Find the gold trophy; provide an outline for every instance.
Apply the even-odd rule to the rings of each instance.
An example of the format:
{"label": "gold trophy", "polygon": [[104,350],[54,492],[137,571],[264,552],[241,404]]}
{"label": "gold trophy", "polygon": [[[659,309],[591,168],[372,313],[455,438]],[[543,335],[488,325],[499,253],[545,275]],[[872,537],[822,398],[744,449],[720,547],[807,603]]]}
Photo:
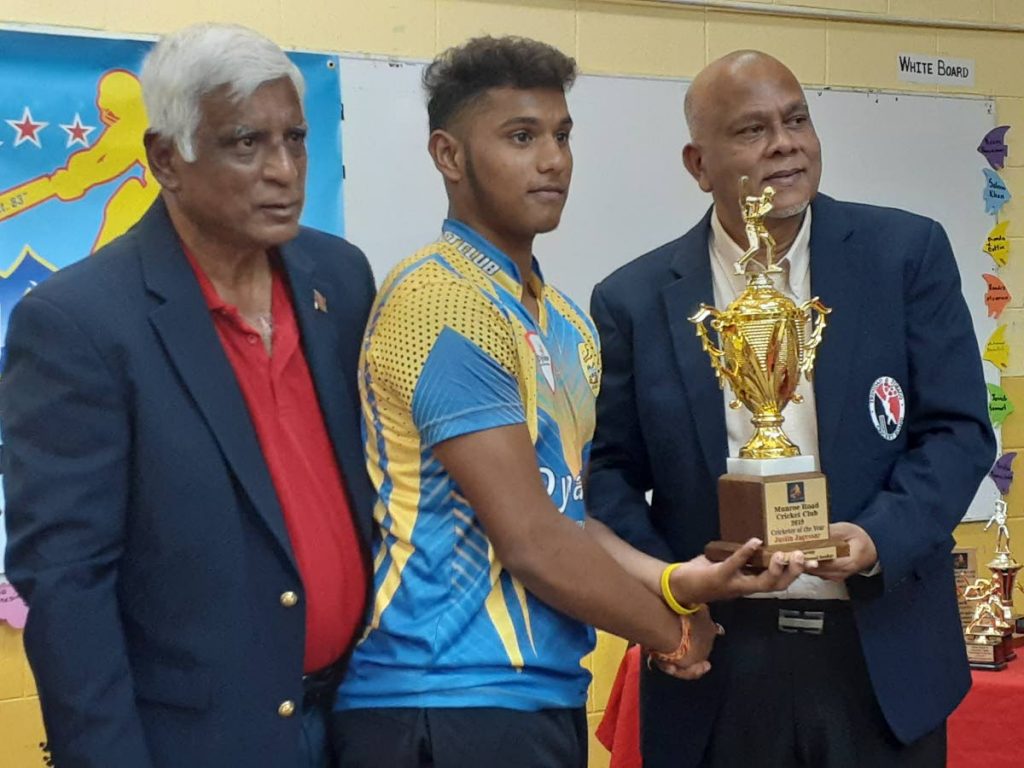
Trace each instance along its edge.
{"label": "gold trophy", "polygon": [[974,606],[972,621],[964,631],[967,654],[971,668],[995,671],[1004,670],[1009,659],[1007,650],[1010,645],[1007,633],[1011,625],[1005,620],[998,576],[991,579],[979,579],[962,590],[963,597]]}
{"label": "gold trophy", "polygon": [[[744,406],[752,413],[753,437],[741,448],[739,457],[728,457],[726,474],[719,479],[719,511],[722,540],[709,543],[704,551],[708,558],[720,562],[753,536],[765,542],[750,560],[752,567],[766,568],[774,551],[803,551],[808,559],[827,560],[850,553],[845,541],[829,538],[828,499],[826,477],[815,469],[815,457],[801,455],[798,447],[782,432],[783,410],[789,403],[803,401],[796,391],[801,374],[810,380],[829,309],[815,297],[799,306],[776,289],[770,276],[783,271],[774,262],[775,241],[763,222],[771,209],[775,190],[767,186],[761,195],[741,195],[740,203],[749,247],[735,265],[736,273],[747,277],[747,288],[723,311],[703,304],[691,319],[721,387],[728,383],[735,397],[729,408]],[[718,335],[718,346],[713,342],[708,326]],[[754,258],[763,249],[763,264]],[[746,188],[748,178],[741,178],[741,190]]]}
{"label": "gold trophy", "polygon": [[1007,660],[1012,660],[1017,657],[1012,640],[1015,626],[1021,625],[1021,618],[1014,615],[1013,606],[1013,591],[1017,575],[1023,566],[1015,560],[1009,549],[1010,535],[1007,523],[1007,504],[1002,498],[995,501],[995,511],[983,530],[987,530],[995,524],[997,540],[994,558],[986,565],[993,574],[993,579],[998,585],[998,594],[1003,614],[1002,618],[1007,625],[1005,633]]}

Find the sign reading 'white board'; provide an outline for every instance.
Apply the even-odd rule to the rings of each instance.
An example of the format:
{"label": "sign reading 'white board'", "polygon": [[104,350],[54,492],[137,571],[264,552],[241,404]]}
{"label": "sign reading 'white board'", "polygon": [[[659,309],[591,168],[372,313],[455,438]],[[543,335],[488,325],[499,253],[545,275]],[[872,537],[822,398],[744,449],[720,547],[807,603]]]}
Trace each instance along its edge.
{"label": "sign reading 'white board'", "polygon": [[973,86],[975,82],[975,61],[968,59],[955,59],[946,57],[900,53],[897,60],[899,80],[906,82],[947,85]]}

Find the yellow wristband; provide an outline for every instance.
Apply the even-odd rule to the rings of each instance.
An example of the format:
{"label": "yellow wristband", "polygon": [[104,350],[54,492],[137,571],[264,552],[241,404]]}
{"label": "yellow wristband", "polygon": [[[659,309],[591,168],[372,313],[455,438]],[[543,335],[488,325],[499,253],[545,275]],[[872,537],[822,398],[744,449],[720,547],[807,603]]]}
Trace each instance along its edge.
{"label": "yellow wristband", "polygon": [[701,603],[689,605],[680,603],[672,593],[670,585],[670,578],[675,569],[683,563],[674,563],[666,566],[663,570],[661,576],[660,583],[662,595],[665,602],[671,610],[680,615],[685,616],[695,614],[705,606]]}

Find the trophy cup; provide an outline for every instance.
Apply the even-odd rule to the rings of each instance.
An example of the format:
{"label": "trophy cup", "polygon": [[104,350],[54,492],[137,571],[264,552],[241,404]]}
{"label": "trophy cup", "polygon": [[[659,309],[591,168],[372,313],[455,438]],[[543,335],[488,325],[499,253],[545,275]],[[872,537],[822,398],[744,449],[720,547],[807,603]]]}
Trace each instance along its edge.
{"label": "trophy cup", "polygon": [[994,557],[987,565],[993,575],[993,581],[997,583],[999,602],[1002,612],[1002,617],[1007,626],[1005,632],[1005,638],[1007,642],[1007,661],[1017,658],[1012,642],[1014,627],[1020,625],[1021,619],[1015,616],[1013,609],[1013,591],[1017,574],[1023,566],[1014,559],[1009,549],[1010,535],[1007,523],[1007,504],[1002,498],[995,501],[995,511],[983,530],[987,530],[996,524],[997,541]]}
{"label": "trophy cup", "polygon": [[970,603],[975,604],[972,620],[964,632],[968,660],[972,669],[999,671],[1005,668],[1009,659],[1007,650],[1011,645],[1007,633],[1011,625],[1005,620],[998,577],[990,579],[979,579],[964,588],[962,595]]}
{"label": "trophy cup", "polygon": [[[723,561],[752,536],[765,542],[749,560],[750,567],[766,569],[774,552],[803,551],[808,559],[826,560],[849,554],[849,546],[842,540],[829,538],[828,499],[826,477],[815,469],[815,457],[802,454],[782,430],[783,410],[788,403],[803,401],[796,391],[801,374],[810,380],[829,309],[816,297],[798,306],[774,287],[771,276],[783,271],[773,262],[775,242],[763,221],[772,208],[773,188],[767,186],[761,195],[741,195],[740,203],[749,247],[735,265],[736,273],[747,277],[747,288],[723,311],[703,304],[691,318],[703,348],[707,352],[720,387],[728,383],[736,399],[729,404],[734,410],[742,404],[752,414],[753,436],[740,450],[740,456],[727,458],[727,474],[719,478],[719,511],[721,540],[709,543],[704,552],[710,560]],[[764,265],[752,257],[764,248]],[[717,347],[711,337],[708,325],[718,336]],[[741,178],[741,190],[749,179]]]}

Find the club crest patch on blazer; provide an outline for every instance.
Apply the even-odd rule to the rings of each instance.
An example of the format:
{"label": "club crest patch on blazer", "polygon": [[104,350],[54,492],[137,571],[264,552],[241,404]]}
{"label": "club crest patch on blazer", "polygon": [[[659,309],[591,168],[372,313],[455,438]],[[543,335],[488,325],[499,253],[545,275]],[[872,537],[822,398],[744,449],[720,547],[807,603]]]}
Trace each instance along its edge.
{"label": "club crest patch on blazer", "polygon": [[876,430],[882,438],[888,441],[893,441],[899,435],[906,417],[906,403],[902,388],[896,380],[888,376],[876,378],[870,389],[868,401],[869,413]]}

